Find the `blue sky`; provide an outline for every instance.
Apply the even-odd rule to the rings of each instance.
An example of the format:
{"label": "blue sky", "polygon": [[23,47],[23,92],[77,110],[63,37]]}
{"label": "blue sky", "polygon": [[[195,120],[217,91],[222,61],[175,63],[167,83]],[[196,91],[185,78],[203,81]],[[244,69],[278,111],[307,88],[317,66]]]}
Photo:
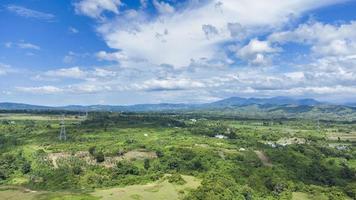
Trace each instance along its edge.
{"label": "blue sky", "polygon": [[356,0],[327,0],[323,1],[295,0],[288,1],[272,0],[262,2],[257,0],[188,0],[184,1],[172,0],[63,0],[59,1],[31,0],[1,0],[0,8],[0,102],[18,102],[49,105],[88,104],[128,104],[172,102],[193,103],[208,102],[233,96],[255,97],[289,96],[297,98],[307,97],[332,102],[356,102]]}

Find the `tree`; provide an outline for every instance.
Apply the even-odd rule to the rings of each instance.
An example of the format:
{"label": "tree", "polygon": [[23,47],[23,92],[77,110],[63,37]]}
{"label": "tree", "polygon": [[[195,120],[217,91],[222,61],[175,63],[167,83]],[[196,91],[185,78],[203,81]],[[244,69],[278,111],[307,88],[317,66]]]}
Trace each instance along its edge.
{"label": "tree", "polygon": [[150,160],[146,158],[145,160],[144,158],[144,169],[147,170],[150,168]]}
{"label": "tree", "polygon": [[21,170],[23,174],[26,174],[30,172],[31,170],[31,164],[29,162],[25,162],[23,165]]}
{"label": "tree", "polygon": [[0,171],[0,180],[6,180],[7,177],[5,173],[1,170]]}

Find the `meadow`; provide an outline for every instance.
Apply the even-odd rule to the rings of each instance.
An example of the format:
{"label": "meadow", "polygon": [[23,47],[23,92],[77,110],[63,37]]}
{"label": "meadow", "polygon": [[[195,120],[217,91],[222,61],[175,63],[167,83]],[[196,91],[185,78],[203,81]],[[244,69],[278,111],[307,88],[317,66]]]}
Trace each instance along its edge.
{"label": "meadow", "polygon": [[212,199],[294,199],[356,199],[356,125],[353,121],[311,120],[303,120],[299,118],[262,119],[245,118],[223,118],[210,114],[196,113],[192,114],[151,112],[133,113],[91,112],[87,117],[82,114],[69,113],[65,115],[64,121],[68,138],[64,141],[59,139],[61,116],[57,113],[1,113],[0,121],[0,199],[22,200],[33,199],[53,200],[142,199],[195,199],[199,200]]}

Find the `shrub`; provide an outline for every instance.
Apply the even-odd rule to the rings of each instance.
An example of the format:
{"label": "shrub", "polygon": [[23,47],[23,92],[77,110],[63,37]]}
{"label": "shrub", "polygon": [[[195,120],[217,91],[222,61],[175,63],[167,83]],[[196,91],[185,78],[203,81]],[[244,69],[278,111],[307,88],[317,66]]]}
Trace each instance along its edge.
{"label": "shrub", "polygon": [[118,162],[116,167],[115,171],[117,175],[139,175],[139,169],[131,163],[126,161],[120,161],[122,162]]}
{"label": "shrub", "polygon": [[94,146],[90,147],[88,151],[90,155],[94,156],[96,152],[96,148],[97,147]]}
{"label": "shrub", "polygon": [[171,176],[167,176],[169,177],[167,178],[169,183],[171,183],[179,185],[184,185],[186,182],[182,177],[180,174],[172,174]]}
{"label": "shrub", "polygon": [[73,173],[76,175],[78,175],[82,173],[82,168],[79,166],[74,166],[72,169]]}
{"label": "shrub", "polygon": [[103,153],[101,152],[99,152],[95,154],[95,156],[96,162],[100,163],[105,161],[105,158]]}
{"label": "shrub", "polygon": [[1,170],[0,171],[0,182],[2,180],[6,180],[7,178],[6,174],[4,174],[6,173]]}
{"label": "shrub", "polygon": [[29,162],[25,162],[22,167],[21,170],[23,174],[26,174],[30,172],[31,170],[31,164]]}
{"label": "shrub", "polygon": [[144,158],[144,167],[147,171],[150,167],[150,160],[146,158],[145,160]]}

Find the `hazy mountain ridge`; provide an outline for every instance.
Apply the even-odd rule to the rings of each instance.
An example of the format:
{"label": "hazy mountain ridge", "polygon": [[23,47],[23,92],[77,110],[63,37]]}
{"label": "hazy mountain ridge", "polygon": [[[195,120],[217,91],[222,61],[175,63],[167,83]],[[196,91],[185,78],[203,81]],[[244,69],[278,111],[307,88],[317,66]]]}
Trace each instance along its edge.
{"label": "hazy mountain ridge", "polygon": [[154,111],[173,110],[196,109],[222,108],[231,107],[241,107],[251,105],[259,105],[263,107],[269,107],[286,105],[307,106],[311,106],[324,105],[325,103],[320,102],[314,99],[296,99],[285,97],[259,98],[250,98],[233,97],[229,98],[210,103],[200,104],[182,104],[184,103],[176,104],[167,103],[155,104],[140,104],[124,106],[120,105],[90,105],[86,106],[80,105],[73,105],[54,107],[56,106],[44,106],[27,104],[6,102],[0,104],[0,109],[3,110],[60,110],[83,111]]}
{"label": "hazy mountain ridge", "polygon": [[84,111],[154,111],[171,110],[194,109],[220,108],[231,107],[238,107],[250,105],[263,105],[267,107],[271,106],[282,105],[305,105],[310,106],[319,105],[324,104],[313,99],[296,99],[285,97],[261,98],[248,98],[233,97],[229,98],[210,103],[200,104],[182,104],[184,103],[176,104],[167,103],[155,104],[140,104],[124,106],[120,105],[91,105],[87,106],[79,105],[73,105],[54,107],[56,106],[44,106],[27,104],[19,103],[14,103],[8,102],[0,103],[0,109],[5,110],[61,110]]}
{"label": "hazy mountain ridge", "polygon": [[42,111],[80,111],[78,112],[95,111],[124,112],[177,112],[210,113],[216,116],[237,116],[249,118],[263,118],[267,117],[272,118],[297,118],[320,119],[338,119],[350,121],[356,120],[356,108],[348,105],[339,105],[323,103],[313,99],[294,99],[286,97],[260,98],[248,98],[233,97],[210,103],[200,104],[171,104],[167,103],[155,104],[141,104],[124,106],[104,105],[91,105],[87,106],[79,105],[72,105],[56,107],[34,105],[15,103],[0,103],[0,110],[11,111],[11,110]]}

